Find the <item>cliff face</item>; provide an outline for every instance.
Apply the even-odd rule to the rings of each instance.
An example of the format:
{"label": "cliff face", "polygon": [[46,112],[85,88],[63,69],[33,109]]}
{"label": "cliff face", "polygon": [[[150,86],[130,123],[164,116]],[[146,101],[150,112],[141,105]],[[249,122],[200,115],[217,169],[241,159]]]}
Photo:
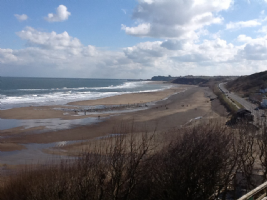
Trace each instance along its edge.
{"label": "cliff face", "polygon": [[258,91],[262,88],[267,88],[267,71],[263,71],[265,72],[256,73],[248,76],[242,76],[238,78],[237,79],[227,83],[227,88],[231,91],[233,91],[242,94],[248,94],[254,92],[260,92]]}
{"label": "cliff face", "polygon": [[179,78],[178,78],[172,81],[172,83],[181,84],[194,85],[205,84],[209,81],[208,79],[200,78],[191,78],[181,77]]}

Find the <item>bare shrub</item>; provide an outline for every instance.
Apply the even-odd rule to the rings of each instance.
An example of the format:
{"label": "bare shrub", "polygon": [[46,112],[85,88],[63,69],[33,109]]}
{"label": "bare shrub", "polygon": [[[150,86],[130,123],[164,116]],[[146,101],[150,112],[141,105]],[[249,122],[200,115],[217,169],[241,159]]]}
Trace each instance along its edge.
{"label": "bare shrub", "polygon": [[62,162],[58,165],[50,165],[42,168],[25,170],[17,175],[10,178],[0,190],[0,199],[40,200],[45,199],[84,199],[107,200],[111,199],[118,200],[147,199],[184,199],[191,200],[195,199],[204,200],[220,198],[224,200],[233,182],[237,170],[243,170],[249,176],[254,165],[253,149],[254,141],[242,130],[238,134],[217,123],[209,123],[197,125],[193,127],[172,130],[163,134],[159,134],[155,131],[151,133],[145,131],[137,130],[134,124],[127,125],[121,124],[119,129],[113,129],[113,137],[104,138],[93,144],[76,159]]}
{"label": "bare shrub", "polygon": [[259,152],[259,156],[260,164],[262,169],[263,175],[263,182],[267,181],[267,128],[265,125],[261,130],[258,136],[257,137],[257,141]]}
{"label": "bare shrub", "polygon": [[177,139],[170,143],[167,149],[159,154],[158,162],[159,166],[154,169],[154,179],[158,180],[155,186],[156,189],[154,194],[157,199],[208,199],[219,191],[221,185],[225,184],[222,176],[227,168],[226,161],[230,158],[229,148],[231,144],[231,139],[224,128],[220,126],[210,124],[206,126],[199,126],[183,130],[177,135]]}
{"label": "bare shrub", "polygon": [[136,185],[142,181],[142,175],[145,168],[143,166],[149,159],[149,155],[153,150],[153,144],[154,133],[142,133],[135,135],[133,134],[134,126],[130,125],[121,124],[119,130],[112,130],[118,134],[114,137],[106,138],[96,146],[90,147],[88,152],[83,152],[77,159],[64,161],[57,165],[48,165],[45,167],[34,169],[26,169],[8,180],[0,190],[0,199],[17,199],[21,200],[28,199],[80,199],[125,199],[130,199]]}

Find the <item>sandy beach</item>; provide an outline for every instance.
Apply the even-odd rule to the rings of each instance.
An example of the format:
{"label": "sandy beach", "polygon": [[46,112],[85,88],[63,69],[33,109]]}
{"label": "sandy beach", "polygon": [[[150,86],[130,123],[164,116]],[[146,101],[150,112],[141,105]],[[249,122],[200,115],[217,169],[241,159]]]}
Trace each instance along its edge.
{"label": "sandy beach", "polygon": [[[18,119],[22,120],[31,119],[52,119],[57,118],[70,120],[84,118],[101,116],[98,122],[90,125],[82,125],[67,129],[40,132],[36,133],[36,131],[45,130],[43,126],[25,129],[21,127],[3,130],[0,131],[0,152],[8,151],[21,150],[25,149],[25,144],[46,144],[67,141],[86,141],[113,133],[115,128],[122,123],[130,123],[134,122],[135,126],[140,130],[145,128],[147,132],[152,131],[156,128],[158,132],[163,132],[175,128],[180,127],[193,121],[202,120],[208,120],[212,118],[219,118],[219,115],[212,111],[211,107],[211,103],[207,95],[210,89],[198,87],[181,85],[173,88],[162,91],[145,93],[127,94],[96,100],[73,102],[65,106],[60,105],[56,106],[29,107],[21,108],[16,108],[8,110],[1,110],[0,115],[2,119]],[[78,109],[76,106],[109,105],[133,105],[149,103],[150,102],[155,102],[141,110],[133,110],[130,112],[119,112],[115,114],[103,113],[88,113],[85,115],[77,115],[73,110]],[[81,150],[85,144],[81,145],[72,145],[52,150],[53,154],[62,154],[68,155]],[[41,151],[51,153],[50,149],[44,149]],[[66,109],[73,109],[66,114]]]}
{"label": "sandy beach", "polygon": [[139,104],[141,105],[150,102],[156,102],[166,98],[176,93],[182,92],[193,86],[187,86],[183,85],[179,86],[173,85],[173,88],[155,92],[149,92],[133,93],[114,96],[101,99],[82,101],[73,102],[68,104],[69,106],[60,105],[52,106],[24,107],[16,108],[5,110],[0,110],[0,118],[5,119],[43,119],[54,118],[69,119],[82,118],[86,116],[72,116],[76,113],[71,112],[64,116],[65,110],[70,109],[76,110],[80,109],[76,106],[84,106],[107,105],[126,105]]}

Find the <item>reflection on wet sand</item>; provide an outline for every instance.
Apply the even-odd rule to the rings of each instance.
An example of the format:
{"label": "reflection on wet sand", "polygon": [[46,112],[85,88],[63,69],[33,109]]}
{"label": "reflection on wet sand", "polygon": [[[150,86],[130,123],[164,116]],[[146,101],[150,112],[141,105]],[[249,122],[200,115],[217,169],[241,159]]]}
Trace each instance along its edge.
{"label": "reflection on wet sand", "polygon": [[0,130],[4,130],[14,128],[20,127],[24,127],[24,129],[29,129],[31,128],[43,126],[47,130],[59,130],[72,128],[72,127],[80,125],[88,125],[99,122],[98,118],[89,117],[91,118],[76,119],[68,120],[63,120],[58,118],[46,119],[27,119],[23,120],[13,119],[1,119],[0,117]]}
{"label": "reflection on wet sand", "polygon": [[44,163],[49,160],[58,160],[70,158],[72,157],[67,156],[48,154],[44,153],[43,150],[46,149],[50,149],[60,147],[62,147],[66,145],[81,142],[83,141],[60,141],[60,142],[41,144],[34,143],[28,144],[23,144],[26,148],[27,149],[13,151],[1,152],[0,150],[0,157],[1,163],[16,165],[25,164],[35,164],[39,163],[40,164]]}

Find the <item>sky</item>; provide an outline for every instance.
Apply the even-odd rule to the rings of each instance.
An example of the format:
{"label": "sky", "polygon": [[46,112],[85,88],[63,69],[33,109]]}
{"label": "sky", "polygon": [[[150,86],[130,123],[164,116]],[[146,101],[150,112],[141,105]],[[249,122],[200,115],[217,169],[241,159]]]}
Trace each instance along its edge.
{"label": "sky", "polygon": [[27,77],[109,78],[128,78],[145,79],[160,75],[168,76],[203,75],[246,75],[267,70],[267,0],[45,0],[0,0],[0,76]]}

